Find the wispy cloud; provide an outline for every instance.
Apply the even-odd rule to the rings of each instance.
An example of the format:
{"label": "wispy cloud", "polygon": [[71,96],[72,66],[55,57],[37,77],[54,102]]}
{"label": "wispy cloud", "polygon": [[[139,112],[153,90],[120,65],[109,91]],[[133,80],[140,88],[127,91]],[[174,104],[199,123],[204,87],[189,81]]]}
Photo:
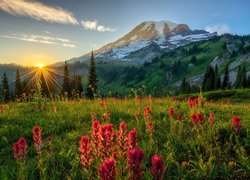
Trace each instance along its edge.
{"label": "wispy cloud", "polygon": [[78,22],[72,13],[59,7],[53,6],[49,6],[45,4],[36,1],[26,0],[0,0],[0,9],[10,14],[17,16],[25,16],[30,17],[37,20],[43,20],[48,22],[52,22],[64,24],[72,24],[76,25],[79,24]]}
{"label": "wispy cloud", "polygon": [[101,32],[115,32],[116,30],[116,29],[109,27],[107,27],[103,25],[99,25],[97,20],[93,21],[83,21],[81,22],[84,28],[84,29],[89,30],[93,30]]}
{"label": "wispy cloud", "polygon": [[30,42],[42,43],[45,44],[58,45],[66,47],[76,48],[76,46],[68,39],[56,37],[49,36],[45,36],[36,34],[12,34],[10,35],[2,35],[2,37],[10,39],[15,39]]}
{"label": "wispy cloud", "polygon": [[231,32],[231,28],[226,24],[220,24],[216,25],[208,26],[205,28],[206,31],[211,32],[216,32],[220,35],[222,34],[229,33]]}

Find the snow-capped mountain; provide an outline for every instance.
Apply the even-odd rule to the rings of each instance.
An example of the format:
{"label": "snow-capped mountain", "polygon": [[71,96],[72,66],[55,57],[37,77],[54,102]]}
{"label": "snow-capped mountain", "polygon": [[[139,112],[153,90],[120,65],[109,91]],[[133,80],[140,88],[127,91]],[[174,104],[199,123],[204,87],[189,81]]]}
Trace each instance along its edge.
{"label": "snow-capped mountain", "polygon": [[[217,35],[217,33],[209,33],[203,30],[192,30],[185,24],[178,24],[168,21],[145,21],[134,28],[134,29],[124,36],[116,41],[108,44],[94,51],[96,59],[97,58],[107,62],[114,61],[126,62],[135,63],[143,63],[146,61],[151,61],[153,58],[158,56],[171,49],[196,41],[206,40]],[[90,54],[86,54],[78,58],[71,59],[71,61],[79,60],[81,61],[88,60]]]}

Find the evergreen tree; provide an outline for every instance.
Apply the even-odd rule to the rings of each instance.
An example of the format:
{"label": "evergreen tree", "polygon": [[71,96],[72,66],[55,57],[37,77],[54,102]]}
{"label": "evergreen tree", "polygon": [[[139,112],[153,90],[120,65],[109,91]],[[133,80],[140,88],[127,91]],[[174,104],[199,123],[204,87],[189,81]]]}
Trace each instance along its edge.
{"label": "evergreen tree", "polygon": [[246,88],[247,86],[247,74],[246,67],[246,63],[244,63],[242,70],[242,76],[241,74],[242,79],[241,83],[243,88]]}
{"label": "evergreen tree", "polygon": [[4,102],[8,102],[10,99],[10,92],[9,88],[8,79],[6,73],[4,72],[2,79],[2,90],[1,88],[3,100]]}
{"label": "evergreen tree", "polygon": [[237,77],[234,85],[235,88],[246,88],[247,86],[247,79],[246,68],[246,64],[245,62],[242,68],[241,64],[238,69]]}
{"label": "evergreen tree", "polygon": [[64,94],[66,92],[68,95],[68,97],[71,97],[71,93],[72,89],[71,88],[70,77],[69,73],[68,66],[67,62],[65,60],[64,71],[63,80],[62,89],[61,93]]}
{"label": "evergreen tree", "polygon": [[80,94],[83,92],[82,79],[80,75],[78,75],[77,78],[77,90],[79,93]]}
{"label": "evergreen tree", "polygon": [[247,81],[247,88],[250,88],[250,76],[248,76]]}
{"label": "evergreen tree", "polygon": [[204,76],[204,78],[202,84],[202,90],[205,91],[209,91],[214,90],[215,78],[214,70],[213,69],[211,65],[209,65]]}
{"label": "evergreen tree", "polygon": [[87,94],[85,95],[91,99],[95,98],[94,97],[95,92],[96,94],[97,88],[97,81],[98,83],[96,71],[95,62],[93,51],[92,50],[91,56],[89,70],[88,81],[87,90]]}
{"label": "evergreen tree", "polygon": [[20,97],[22,94],[23,89],[22,88],[22,83],[20,78],[19,69],[17,69],[16,72],[15,89],[15,97]]}
{"label": "evergreen tree", "polygon": [[242,75],[242,71],[241,64],[238,68],[237,77],[235,82],[234,85],[235,88],[239,88],[242,87],[241,81]]}
{"label": "evergreen tree", "polygon": [[229,69],[229,64],[227,64],[225,68],[225,69],[222,85],[222,89],[225,89],[230,87],[229,76],[229,71],[228,67]]}
{"label": "evergreen tree", "polygon": [[215,80],[214,89],[220,89],[221,88],[221,84],[220,75],[218,71],[218,66],[216,65],[214,73],[215,75]]}
{"label": "evergreen tree", "polygon": [[192,64],[196,64],[197,60],[196,56],[192,56],[191,60],[190,60]]}

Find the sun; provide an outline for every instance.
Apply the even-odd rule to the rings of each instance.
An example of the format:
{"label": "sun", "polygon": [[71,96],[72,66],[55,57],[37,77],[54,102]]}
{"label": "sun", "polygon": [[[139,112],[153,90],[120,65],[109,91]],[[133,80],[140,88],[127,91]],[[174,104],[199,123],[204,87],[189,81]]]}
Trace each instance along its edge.
{"label": "sun", "polygon": [[37,67],[41,69],[45,66],[42,64],[37,64]]}

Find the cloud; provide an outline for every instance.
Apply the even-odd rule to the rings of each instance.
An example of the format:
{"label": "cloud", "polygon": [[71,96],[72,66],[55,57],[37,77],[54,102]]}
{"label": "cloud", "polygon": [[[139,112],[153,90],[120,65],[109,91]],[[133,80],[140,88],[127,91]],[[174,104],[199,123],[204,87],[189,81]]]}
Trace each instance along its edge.
{"label": "cloud", "polygon": [[116,30],[116,29],[104,26],[105,25],[99,25],[97,20],[93,21],[83,21],[81,22],[84,28],[84,29],[89,30],[93,30],[101,32],[115,32]]}
{"label": "cloud", "polygon": [[212,33],[212,32],[216,32],[220,35],[222,34],[229,33],[231,32],[231,28],[226,24],[222,24],[220,25],[207,26],[205,29],[205,30]]}
{"label": "cloud", "polygon": [[72,13],[59,7],[54,6],[56,7],[46,5],[42,3],[36,1],[26,0],[0,0],[0,9],[10,14],[17,16],[23,16],[30,17],[37,20],[43,20],[49,22],[53,22],[63,24],[71,24],[75,25],[79,24],[78,22]]}
{"label": "cloud", "polygon": [[39,35],[35,34],[14,34],[10,35],[2,35],[2,37],[10,39],[15,39],[30,42],[34,42],[41,43],[45,44],[58,45],[66,47],[76,48],[76,47],[70,40],[63,38],[48,36]]}

